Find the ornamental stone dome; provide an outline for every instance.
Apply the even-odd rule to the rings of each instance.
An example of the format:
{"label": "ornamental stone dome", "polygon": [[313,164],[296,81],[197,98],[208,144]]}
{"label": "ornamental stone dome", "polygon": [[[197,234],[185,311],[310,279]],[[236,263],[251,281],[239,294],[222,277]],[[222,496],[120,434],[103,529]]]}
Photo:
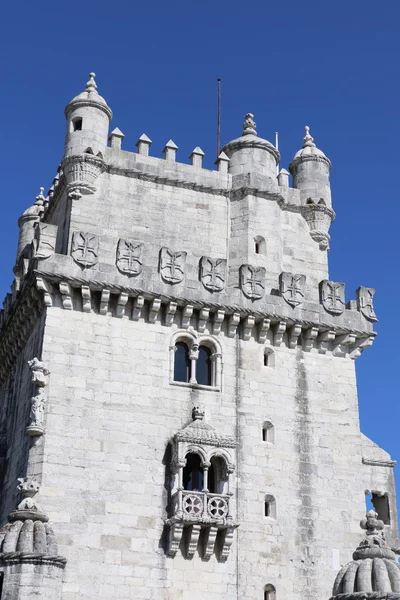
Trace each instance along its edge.
{"label": "ornamental stone dome", "polygon": [[356,600],[360,598],[382,598],[386,596],[392,600],[400,599],[400,565],[395,554],[386,543],[383,531],[385,523],[377,518],[378,514],[374,511],[369,511],[366,516],[360,523],[361,528],[366,530],[366,535],[359,545],[353,555],[353,561],[345,565],[337,575],[334,585],[331,600],[336,599]]}
{"label": "ornamental stone dome", "polygon": [[71,100],[65,109],[65,116],[68,118],[69,113],[77,108],[89,106],[98,108],[106,113],[111,121],[112,116],[112,112],[105,99],[97,93],[97,85],[95,81],[96,74],[92,72],[89,75],[89,80],[86,84],[85,90]]}
{"label": "ornamental stone dome", "polygon": [[33,477],[26,477],[19,479],[20,483],[17,489],[24,497],[17,509],[11,512],[8,518],[9,522],[0,529],[0,563],[6,563],[10,560],[21,562],[40,562],[51,563],[63,567],[67,560],[58,554],[58,547],[54,531],[48,522],[49,518],[32,498],[39,491],[39,485]]}
{"label": "ornamental stone dome", "polygon": [[314,138],[310,134],[310,129],[307,125],[305,128],[305,136],[303,139],[303,145],[301,149],[296,153],[291,164],[304,160],[310,160],[317,159],[325,160],[331,167],[331,163],[322,150],[319,149],[314,142]]}
{"label": "ornamental stone dome", "polygon": [[39,194],[36,198],[34,204],[24,211],[24,212],[19,219],[18,223],[20,227],[22,222],[25,220],[38,219],[42,214],[44,210],[44,204],[46,200],[43,193],[45,188],[41,187]]}
{"label": "ornamental stone dome", "polygon": [[221,150],[230,158],[229,167],[229,171],[232,175],[254,173],[270,177],[274,187],[277,187],[276,178],[276,168],[280,160],[280,156],[279,152],[275,146],[265,139],[258,137],[253,113],[247,113],[244,118],[243,131],[241,137],[234,139],[225,145]]}

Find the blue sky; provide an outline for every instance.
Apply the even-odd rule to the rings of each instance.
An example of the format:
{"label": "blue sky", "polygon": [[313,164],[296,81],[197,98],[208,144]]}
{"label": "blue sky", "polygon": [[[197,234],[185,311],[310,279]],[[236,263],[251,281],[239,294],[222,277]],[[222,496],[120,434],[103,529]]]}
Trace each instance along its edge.
{"label": "blue sky", "polygon": [[204,165],[210,168],[215,160],[216,128],[216,77],[222,77],[222,142],[239,136],[244,113],[254,112],[259,134],[274,142],[274,131],[280,131],[281,167],[286,167],[302,141],[304,125],[308,124],[317,143],[333,162],[332,179],[333,203],[337,218],[331,230],[330,279],[345,282],[347,300],[354,298],[358,285],[376,287],[377,339],[357,362],[362,431],[400,460],[398,429],[400,415],[397,371],[400,367],[398,334],[392,323],[399,307],[400,281],[398,274],[399,203],[397,171],[400,133],[399,100],[399,38],[400,2],[394,0],[378,3],[370,0],[327,3],[313,0],[287,2],[206,0],[196,3],[181,0],[136,2],[121,0],[112,3],[101,0],[58,2],[24,0],[4,5],[1,40],[2,70],[1,114],[2,216],[0,223],[0,297],[4,296],[11,283],[17,236],[16,219],[33,200],[42,184],[48,190],[62,155],[65,125],[63,110],[68,101],[83,89],[89,72],[95,70],[100,91],[114,111],[113,127],[118,126],[125,134],[124,148],[133,150],[138,137],[144,132],[154,141],[150,152],[157,157],[170,137],[179,145],[178,159],[184,163],[195,146],[201,146],[206,154]]}

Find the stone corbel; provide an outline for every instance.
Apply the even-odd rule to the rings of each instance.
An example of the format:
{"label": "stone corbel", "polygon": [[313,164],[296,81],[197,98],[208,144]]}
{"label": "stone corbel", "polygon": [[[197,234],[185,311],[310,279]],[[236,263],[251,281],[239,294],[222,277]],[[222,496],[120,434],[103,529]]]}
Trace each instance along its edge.
{"label": "stone corbel", "polygon": [[103,289],[101,293],[100,306],[100,314],[102,315],[106,315],[109,311],[110,292],[111,291],[107,289]]}
{"label": "stone corbel", "polygon": [[206,325],[209,317],[210,309],[204,307],[200,310],[198,320],[198,331],[202,333],[205,331]]}
{"label": "stone corbel", "polygon": [[336,333],[334,330],[329,330],[319,334],[317,341],[318,351],[321,354],[326,354],[326,353],[329,349],[331,343],[335,339]]}
{"label": "stone corbel", "polygon": [[209,560],[214,552],[215,544],[218,531],[218,527],[211,525],[210,527],[206,528],[205,533],[204,555],[203,556],[204,560]]}
{"label": "stone corbel", "polygon": [[92,308],[91,301],[91,291],[89,286],[82,285],[81,290],[82,302],[82,306],[83,312],[90,313]]}
{"label": "stone corbel", "polygon": [[302,326],[300,324],[296,324],[291,327],[289,331],[288,342],[289,348],[293,349],[296,348],[299,336],[300,336],[302,330]]}
{"label": "stone corbel", "polygon": [[53,301],[52,292],[53,292],[51,284],[47,282],[41,277],[37,277],[36,280],[36,286],[38,290],[38,291],[43,292],[43,297],[45,306],[48,307],[52,307],[53,305]]}
{"label": "stone corbel", "polygon": [[258,328],[258,342],[262,344],[264,344],[265,343],[267,339],[267,335],[270,328],[271,320],[266,318],[259,323]]}
{"label": "stone corbel", "polygon": [[314,342],[318,335],[318,327],[312,327],[308,329],[302,334],[303,346],[303,350],[307,352],[311,351],[314,345]]}
{"label": "stone corbel", "polygon": [[166,326],[170,326],[173,324],[175,315],[177,310],[177,303],[172,301],[167,304],[165,312],[165,324]]}
{"label": "stone corbel", "polygon": [[187,536],[187,541],[186,558],[192,559],[196,551],[200,534],[201,529],[201,525],[195,523],[188,528]]}
{"label": "stone corbel", "polygon": [[142,296],[137,296],[134,300],[132,312],[132,320],[137,321],[141,318],[141,315],[144,304],[144,297]]}
{"label": "stone corbel", "polygon": [[221,561],[226,561],[229,555],[230,549],[232,545],[233,541],[233,537],[236,526],[232,525],[226,528],[222,533],[222,538],[220,558]]}
{"label": "stone corbel", "polygon": [[166,522],[170,527],[169,533],[168,556],[175,557],[180,545],[183,533],[184,526],[182,521],[175,521],[172,519]]}
{"label": "stone corbel", "polygon": [[275,325],[273,335],[273,345],[278,347],[282,346],[283,342],[283,336],[285,332],[287,327],[287,323],[284,321],[280,321]]}
{"label": "stone corbel", "polygon": [[233,313],[229,318],[228,325],[228,329],[227,336],[231,338],[235,337],[238,325],[240,321],[240,314],[238,313]]}
{"label": "stone corbel", "polygon": [[357,338],[355,343],[350,352],[350,357],[351,359],[355,359],[359,357],[364,350],[372,345],[374,341],[375,335],[370,335],[372,336],[361,338]]}
{"label": "stone corbel", "polygon": [[125,308],[129,298],[128,294],[123,292],[118,296],[116,310],[115,316],[118,318],[122,318],[125,317]]}
{"label": "stone corbel", "polygon": [[224,320],[225,315],[225,311],[223,310],[216,310],[218,311],[214,314],[213,327],[213,333],[214,335],[218,335],[221,331],[221,327]]}
{"label": "stone corbel", "polygon": [[59,284],[59,289],[62,297],[62,301],[63,307],[66,310],[73,310],[73,303],[72,299],[73,295],[73,290],[68,282],[64,281],[60,281]]}
{"label": "stone corbel", "polygon": [[190,325],[190,321],[193,313],[193,306],[189,304],[185,306],[182,310],[182,316],[181,327],[185,329],[188,329]]}
{"label": "stone corbel", "polygon": [[244,321],[243,326],[243,339],[247,341],[251,338],[251,334],[253,327],[255,323],[255,317],[251,315],[248,315]]}
{"label": "stone corbel", "polygon": [[341,335],[336,337],[334,344],[333,354],[334,356],[345,357],[349,352],[349,347],[354,345],[356,341],[356,334],[347,334]]}
{"label": "stone corbel", "polygon": [[161,299],[157,298],[154,298],[151,304],[149,312],[149,316],[148,318],[150,323],[156,323],[157,319],[161,306]]}

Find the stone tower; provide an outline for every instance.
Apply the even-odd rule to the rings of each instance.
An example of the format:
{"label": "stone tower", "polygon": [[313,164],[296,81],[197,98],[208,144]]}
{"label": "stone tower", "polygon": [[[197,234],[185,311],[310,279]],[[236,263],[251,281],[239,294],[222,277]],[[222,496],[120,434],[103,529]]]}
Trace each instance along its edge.
{"label": "stone tower", "polygon": [[389,544],[397,545],[397,519],[391,457],[360,432],[354,360],[374,341],[373,289],[362,287],[346,302],[344,283],[330,281],[328,271],[329,227],[334,217],[329,179],[331,162],[316,146],[307,126],[303,147],[295,155],[288,170],[277,171],[279,152],[270,142],[258,136],[253,114],[246,114],[242,135],[224,146],[213,171],[202,168],[204,152],[196,146],[187,165],[176,161],[178,146],[170,139],[161,159],[150,156],[151,139],[143,133],[134,152],[121,149],[124,134],[117,128],[108,134],[112,112],[91,75],[84,91],[67,104],[65,153],[47,195],[42,188],[32,207],[22,214],[14,280],[0,316],[0,453],[1,519],[0,558],[2,600],[42,597],[52,600],[127,599],[158,600],[319,600],[329,597],[336,571],[348,560],[359,535],[355,525],[365,511],[365,494],[370,494]]}

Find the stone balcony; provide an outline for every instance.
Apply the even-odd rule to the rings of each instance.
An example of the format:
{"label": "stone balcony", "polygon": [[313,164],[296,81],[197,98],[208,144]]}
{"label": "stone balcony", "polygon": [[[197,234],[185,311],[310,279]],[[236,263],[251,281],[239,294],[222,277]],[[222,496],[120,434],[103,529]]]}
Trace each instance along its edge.
{"label": "stone balcony", "polygon": [[[199,545],[199,551],[204,559],[209,559],[215,551],[220,560],[226,560],[233,540],[234,529],[238,526],[230,513],[230,505],[231,495],[206,492],[183,490],[179,489],[172,497],[173,515],[166,523],[170,528],[168,555],[175,556],[184,538],[184,545],[182,549],[187,558],[192,558]],[[201,530],[204,530],[202,543],[198,544]],[[186,534],[183,538],[184,529]]]}

